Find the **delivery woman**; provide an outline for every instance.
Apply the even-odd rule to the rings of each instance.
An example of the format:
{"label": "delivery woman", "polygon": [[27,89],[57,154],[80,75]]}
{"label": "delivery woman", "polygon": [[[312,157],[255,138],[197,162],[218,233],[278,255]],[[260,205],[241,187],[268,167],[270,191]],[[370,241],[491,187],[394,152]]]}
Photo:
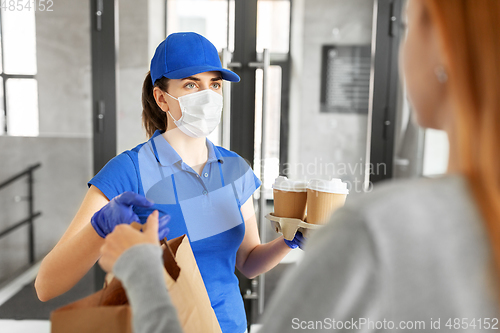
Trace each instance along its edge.
{"label": "delivery woman", "polygon": [[[213,307],[223,332],[245,332],[246,318],[237,278],[234,273],[235,266],[247,277],[252,278],[271,269],[294,247],[299,245],[300,239],[289,242],[282,237],[266,244],[260,244],[253,204],[252,195],[261,183],[246,162],[235,153],[216,146],[206,138],[219,124],[222,108],[222,79],[237,82],[240,78],[234,73],[221,67],[216,48],[204,37],[195,33],[176,33],[170,35],[159,45],[151,62],[150,72],[145,79],[142,95],[143,109],[143,122],[150,140],[113,158],[89,183],[90,188],[76,216],[59,242],[42,262],[35,284],[38,296],[43,302],[68,291],[99,259],[99,250],[106,236],[118,223],[128,223],[137,218],[144,222],[153,209],[170,216],[169,238],[187,234]],[[116,215],[110,205],[118,206],[129,219]],[[139,196],[145,196],[154,206],[143,200]]]}

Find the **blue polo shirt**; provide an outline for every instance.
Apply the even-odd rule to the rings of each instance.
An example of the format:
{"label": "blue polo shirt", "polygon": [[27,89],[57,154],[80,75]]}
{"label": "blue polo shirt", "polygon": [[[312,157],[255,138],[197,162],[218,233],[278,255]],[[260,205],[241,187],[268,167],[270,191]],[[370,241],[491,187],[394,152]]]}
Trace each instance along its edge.
{"label": "blue polo shirt", "polygon": [[246,317],[237,279],[234,273],[236,260],[236,253],[245,235],[245,227],[240,208],[252,195],[261,184],[246,161],[235,153],[215,145],[207,139],[208,159],[200,176],[188,164],[187,166],[158,130],[150,140],[113,158],[88,184],[98,187],[109,200],[126,191],[130,191],[141,194],[155,203],[152,209],[133,208],[143,224],[154,208],[162,214],[171,215],[168,238],[171,239],[186,234],[189,238],[192,249],[214,310],[223,332],[246,332]]}

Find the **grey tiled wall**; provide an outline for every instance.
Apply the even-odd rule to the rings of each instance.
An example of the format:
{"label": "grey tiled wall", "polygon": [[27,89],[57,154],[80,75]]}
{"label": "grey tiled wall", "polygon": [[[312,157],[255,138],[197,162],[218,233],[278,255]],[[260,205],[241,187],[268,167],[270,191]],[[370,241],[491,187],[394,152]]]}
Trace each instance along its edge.
{"label": "grey tiled wall", "polygon": [[371,45],[373,6],[373,0],[304,0],[302,14],[296,14],[293,23],[302,25],[302,36],[292,36],[292,41],[300,43],[302,47],[292,55],[293,66],[302,74],[294,79],[297,80],[295,93],[300,95],[300,105],[291,105],[291,119],[299,125],[292,125],[292,136],[296,138],[290,147],[292,159],[289,166],[292,177],[309,179],[338,177],[353,184],[362,180],[362,171],[366,150],[367,126],[367,116],[358,114],[320,113],[321,70],[321,51],[323,45]]}
{"label": "grey tiled wall", "polygon": [[[42,138],[0,137],[0,158],[2,166],[0,170],[0,182],[33,164],[41,162],[43,166],[34,172],[35,211],[42,211],[42,216],[35,220],[34,228],[35,232],[35,251],[36,259],[41,259],[54,246],[66,229],[76,212],[87,190],[87,182],[91,175],[91,144],[89,139],[83,138]],[[0,241],[0,280],[12,274],[28,263],[27,240],[27,227],[25,226]],[[26,179],[22,179],[0,192],[0,230],[27,218],[27,204],[25,200],[18,201],[15,197],[25,197],[27,193]]]}
{"label": "grey tiled wall", "polygon": [[[90,10],[88,1],[61,2],[53,5],[53,11],[36,11],[37,61],[37,70],[40,137],[16,137],[0,136],[0,183],[30,165],[41,162],[43,166],[35,172],[35,209],[43,212],[42,216],[35,221],[35,231],[36,259],[41,259],[55,244],[66,229],[77,210],[87,189],[86,183],[91,176],[92,155],[91,148],[90,55]],[[22,227],[8,237],[0,240],[0,281],[28,263],[27,242],[27,227]],[[26,213],[27,201],[15,199],[26,196],[26,180],[22,180],[0,192],[0,230],[27,217]]]}

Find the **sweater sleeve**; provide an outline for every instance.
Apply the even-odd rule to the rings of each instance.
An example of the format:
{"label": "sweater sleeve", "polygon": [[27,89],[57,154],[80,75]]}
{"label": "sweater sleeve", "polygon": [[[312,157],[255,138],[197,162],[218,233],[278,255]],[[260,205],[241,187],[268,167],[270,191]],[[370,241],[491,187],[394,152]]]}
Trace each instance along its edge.
{"label": "sweater sleeve", "polygon": [[305,254],[300,263],[288,272],[277,289],[264,316],[262,331],[267,332],[288,332],[313,329],[319,332],[330,332],[343,326],[343,330],[355,330],[363,318],[375,321],[380,318],[382,309],[380,302],[381,285],[378,270],[377,254],[371,233],[361,217],[344,209],[338,211],[332,220],[321,231],[314,234],[306,244]]}
{"label": "sweater sleeve", "polygon": [[116,262],[113,268],[113,273],[122,283],[126,291],[132,310],[132,320],[135,333],[182,333],[176,310],[172,304],[165,283],[163,275],[163,267],[161,259],[162,251],[160,247],[152,244],[140,244],[132,247],[123,253]]}

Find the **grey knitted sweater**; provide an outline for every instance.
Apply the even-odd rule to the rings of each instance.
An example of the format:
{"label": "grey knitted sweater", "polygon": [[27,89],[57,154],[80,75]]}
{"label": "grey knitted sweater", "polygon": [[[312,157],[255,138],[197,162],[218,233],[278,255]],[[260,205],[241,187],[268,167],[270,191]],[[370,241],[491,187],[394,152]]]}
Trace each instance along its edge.
{"label": "grey knitted sweater", "polygon": [[[497,283],[494,279],[491,253],[483,223],[463,178],[456,176],[448,176],[438,179],[424,179],[383,184],[369,194],[349,197],[345,207],[336,212],[329,223],[307,241],[304,258],[286,274],[265,311],[260,332],[330,332],[334,331],[359,332],[440,331],[485,332],[500,328],[497,295]],[[148,245],[131,248],[117,262],[114,269],[116,277],[122,279],[131,299],[136,332],[180,332],[175,314],[166,292],[157,292],[163,282],[158,271],[161,267],[160,252]],[[144,260],[152,256],[159,260]]]}

